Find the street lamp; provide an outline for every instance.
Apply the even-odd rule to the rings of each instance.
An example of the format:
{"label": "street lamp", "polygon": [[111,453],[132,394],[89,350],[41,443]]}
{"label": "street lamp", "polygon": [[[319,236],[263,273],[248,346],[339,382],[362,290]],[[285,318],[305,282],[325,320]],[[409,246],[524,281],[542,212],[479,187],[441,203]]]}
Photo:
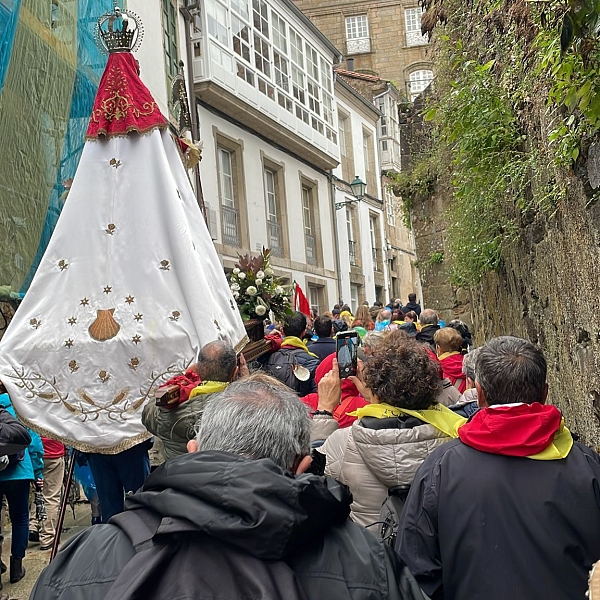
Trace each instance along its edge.
{"label": "street lamp", "polygon": [[350,185],[350,187],[355,198],[355,199],[337,203],[335,203],[335,209],[338,210],[346,206],[354,203],[363,199],[366,193],[367,184],[361,180],[357,174],[354,180]]}

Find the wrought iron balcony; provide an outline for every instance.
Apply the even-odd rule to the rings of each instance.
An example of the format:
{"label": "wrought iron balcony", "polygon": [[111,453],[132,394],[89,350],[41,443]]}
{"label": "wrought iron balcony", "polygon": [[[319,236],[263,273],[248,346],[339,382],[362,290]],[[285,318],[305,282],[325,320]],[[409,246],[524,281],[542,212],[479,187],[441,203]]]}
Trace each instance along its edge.
{"label": "wrought iron balcony", "polygon": [[223,243],[229,245],[239,247],[240,245],[238,218],[238,211],[234,208],[221,205],[221,210],[223,230]]}
{"label": "wrought iron balcony", "polygon": [[318,264],[317,255],[316,241],[314,237],[309,235],[305,235],[306,257],[307,263],[315,266]]}
{"label": "wrought iron balcony", "polygon": [[270,220],[268,222],[268,231],[269,241],[271,252],[273,256],[280,257],[284,257],[283,248],[283,242],[281,234],[281,229],[278,223]]}

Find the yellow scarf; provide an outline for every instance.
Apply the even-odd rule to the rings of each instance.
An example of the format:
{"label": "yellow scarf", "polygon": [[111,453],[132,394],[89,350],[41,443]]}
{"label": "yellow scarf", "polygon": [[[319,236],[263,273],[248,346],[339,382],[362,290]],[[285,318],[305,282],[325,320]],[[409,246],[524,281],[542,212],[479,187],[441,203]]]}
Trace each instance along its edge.
{"label": "yellow scarf", "polygon": [[439,356],[438,355],[438,360],[441,361],[446,358],[453,355],[458,354],[460,353],[456,351],[451,351],[453,352],[448,352],[444,353]]}
{"label": "yellow scarf", "polygon": [[228,383],[211,381],[205,381],[191,391],[188,399],[191,399],[200,395],[204,395],[221,392],[225,390],[229,384]]}
{"label": "yellow scarf", "polygon": [[535,455],[531,455],[526,457],[535,460],[555,460],[562,459],[567,457],[573,445],[573,439],[569,430],[564,423],[564,418],[561,418],[561,423],[558,430],[555,434],[552,443],[542,451]]}
{"label": "yellow scarf", "polygon": [[396,407],[383,403],[380,404],[371,404],[358,409],[352,413],[347,413],[351,416],[355,416],[358,418],[369,417],[382,418],[405,415],[414,417],[433,426],[440,431],[453,438],[458,438],[458,429],[468,421],[441,404],[434,405],[428,409],[415,411]]}
{"label": "yellow scarf", "polygon": [[282,343],[282,347],[291,347],[298,348],[303,350],[313,357],[318,358],[318,356],[310,351],[304,342],[299,338],[295,336],[286,336]]}
{"label": "yellow scarf", "polygon": [[[433,426],[452,438],[458,438],[458,429],[468,421],[464,418],[458,415],[443,405],[438,404],[428,409],[415,411],[396,407],[386,404],[371,404],[346,414],[360,418],[367,417],[384,418],[405,415],[412,416]],[[547,448],[535,455],[531,455],[526,458],[536,460],[555,460],[562,459],[567,457],[573,445],[573,439],[569,430],[564,423],[564,418],[562,418],[560,426],[554,437],[553,441]]]}

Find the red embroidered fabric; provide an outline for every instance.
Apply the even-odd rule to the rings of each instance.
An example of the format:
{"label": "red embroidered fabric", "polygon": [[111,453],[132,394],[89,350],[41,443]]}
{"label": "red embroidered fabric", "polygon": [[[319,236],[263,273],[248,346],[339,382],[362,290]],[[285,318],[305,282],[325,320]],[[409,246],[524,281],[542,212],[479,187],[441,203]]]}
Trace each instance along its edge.
{"label": "red embroidered fabric", "polygon": [[139,133],[145,133],[157,128],[167,127],[167,122],[149,91],[139,77],[137,61],[131,53],[127,52],[110,54],[107,65],[100,82],[86,135],[86,139],[94,139],[102,135],[107,137],[125,135],[132,131]]}

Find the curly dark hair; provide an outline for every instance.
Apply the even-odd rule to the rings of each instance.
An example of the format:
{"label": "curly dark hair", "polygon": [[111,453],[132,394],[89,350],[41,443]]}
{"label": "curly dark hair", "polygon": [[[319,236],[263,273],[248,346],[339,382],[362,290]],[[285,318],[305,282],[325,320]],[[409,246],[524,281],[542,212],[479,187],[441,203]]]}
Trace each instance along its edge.
{"label": "curly dark hair", "polygon": [[367,387],[376,395],[380,402],[411,410],[420,410],[425,409],[437,403],[436,399],[442,388],[442,381],[437,367],[422,345],[400,332],[392,332],[381,341],[374,349],[373,354],[365,364],[364,371],[364,379]]}

